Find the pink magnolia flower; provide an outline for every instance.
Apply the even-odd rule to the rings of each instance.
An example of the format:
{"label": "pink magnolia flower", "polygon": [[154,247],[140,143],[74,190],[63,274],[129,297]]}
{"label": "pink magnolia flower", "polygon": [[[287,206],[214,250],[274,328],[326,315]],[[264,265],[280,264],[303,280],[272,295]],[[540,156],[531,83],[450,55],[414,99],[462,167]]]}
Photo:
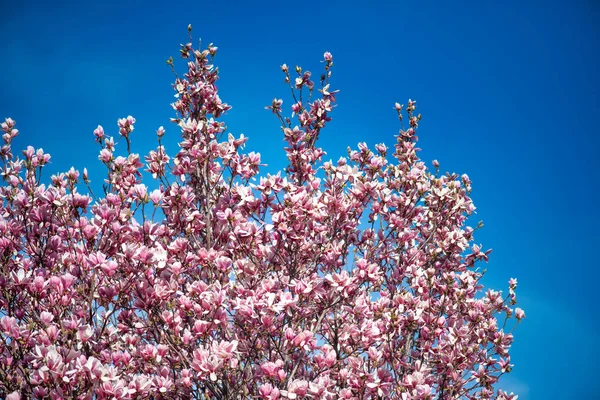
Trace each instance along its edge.
{"label": "pink magnolia flower", "polygon": [[21,400],[21,396],[19,392],[17,391],[15,391],[7,395],[6,400]]}

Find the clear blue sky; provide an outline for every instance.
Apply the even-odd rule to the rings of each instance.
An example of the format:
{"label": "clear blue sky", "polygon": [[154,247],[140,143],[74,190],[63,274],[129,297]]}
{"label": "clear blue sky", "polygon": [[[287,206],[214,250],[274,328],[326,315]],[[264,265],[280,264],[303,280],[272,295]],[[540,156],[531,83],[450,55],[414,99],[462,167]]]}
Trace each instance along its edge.
{"label": "clear blue sky", "polygon": [[274,96],[289,101],[278,66],[284,62],[317,71],[324,50],[332,51],[335,62],[332,88],[341,89],[332,124],[320,136],[330,157],[336,159],[359,141],[392,143],[398,128],[392,104],[414,98],[423,117],[420,133],[423,160],[439,159],[442,169],[467,174],[473,179],[473,198],[485,226],[476,239],[493,250],[484,284],[505,291],[509,277],[518,277],[520,302],[528,317],[516,331],[513,352],[514,370],[502,386],[520,393],[522,399],[590,399],[600,397],[597,369],[599,334],[597,285],[600,277],[596,248],[599,242],[599,103],[600,6],[597,1],[433,2],[374,1],[370,2],[272,2],[261,1],[123,2],[5,1],[1,6],[0,116],[16,119],[21,135],[15,145],[42,147],[53,155],[52,171],[88,167],[93,177],[99,166],[92,130],[101,123],[109,134],[117,134],[116,119],[131,114],[138,120],[132,137],[135,151],[144,152],[155,146],[155,129],[163,124],[172,138],[178,131],[170,125],[173,77],[164,60],[178,52],[178,44],[186,41],[186,24],[193,23],[195,36],[219,46],[220,87],[222,98],[234,107],[224,118],[231,132],[251,137],[247,149],[261,152],[271,171],[282,166],[284,158],[278,122],[264,108]]}

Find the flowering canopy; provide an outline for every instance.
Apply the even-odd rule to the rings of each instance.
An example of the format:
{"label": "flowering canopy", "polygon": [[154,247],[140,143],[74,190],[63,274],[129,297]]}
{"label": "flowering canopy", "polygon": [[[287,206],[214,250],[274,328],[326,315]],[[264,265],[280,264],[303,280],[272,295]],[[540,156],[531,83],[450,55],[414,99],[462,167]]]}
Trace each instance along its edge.
{"label": "flowering canopy", "polygon": [[[217,47],[195,50],[190,43],[181,46],[181,56],[187,60],[187,72],[175,80],[177,118],[173,120],[181,130],[180,152],[168,155],[160,141],[166,130],[158,128],[158,147],[143,158],[130,152],[135,120],[131,116],[118,121],[119,134],[127,152],[117,152],[115,140],[100,126],[93,133],[101,148],[99,158],[108,170],[102,197],[80,193],[78,185],[90,183],[87,170],[56,174],[48,185],[41,183],[41,172],[51,156],[28,146],[22,157],[13,155],[11,142],[19,133],[10,117],[2,125],[4,145],[1,149],[3,185],[0,190],[0,398],[162,399],[183,398],[208,399],[345,399],[390,398],[394,399],[517,398],[495,388],[498,378],[511,370],[509,351],[513,338],[505,329],[507,320],[524,318],[523,310],[514,309],[516,280],[510,280],[508,297],[490,289],[483,293],[477,264],[489,255],[473,242],[474,230],[465,223],[475,208],[469,196],[472,184],[466,175],[440,174],[437,161],[432,173],[417,156],[417,129],[420,118],[414,101],[395,106],[399,120],[408,119],[391,149],[380,143],[372,149],[363,143],[335,162],[325,160],[317,140],[330,120],[337,94],[329,85],[334,57],[325,52],[323,74],[316,84],[310,72],[281,66],[293,98],[291,117],[285,117],[282,100],[275,99],[269,107],[281,123],[289,165],[283,174],[259,176],[260,154],[242,152],[247,138],[226,133],[220,117],[231,107],[220,100],[215,83],[219,73],[212,63]],[[149,172],[159,188],[152,191],[142,181],[142,170]]]}

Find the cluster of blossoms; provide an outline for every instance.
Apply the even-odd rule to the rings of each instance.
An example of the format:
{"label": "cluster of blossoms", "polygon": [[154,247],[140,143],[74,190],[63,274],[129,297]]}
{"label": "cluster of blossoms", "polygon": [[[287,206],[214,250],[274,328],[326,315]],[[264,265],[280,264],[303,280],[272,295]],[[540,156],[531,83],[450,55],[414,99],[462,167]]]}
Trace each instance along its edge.
{"label": "cluster of blossoms", "polygon": [[[18,133],[11,118],[2,123],[4,145],[0,151],[3,183],[0,196],[0,397],[13,400],[22,398],[133,399],[399,399],[403,400],[517,398],[495,387],[499,377],[511,369],[509,350],[514,336],[505,331],[508,320],[524,318],[523,310],[514,309],[516,280],[510,280],[509,296],[482,288],[477,262],[486,261],[489,253],[473,243],[474,229],[465,224],[474,207],[469,195],[471,183],[467,175],[443,174],[432,172],[418,159],[416,130],[420,119],[413,101],[395,107],[401,120],[406,115],[410,126],[401,129],[393,149],[379,143],[371,150],[364,142],[333,163],[316,143],[336,103],[336,92],[328,86],[334,57],[324,53],[324,72],[317,84],[300,68],[281,67],[293,96],[291,117],[284,116],[282,100],[275,99],[268,108],[280,119],[289,166],[283,174],[259,176],[260,154],[242,152],[247,138],[226,134],[223,122],[216,120],[231,107],[221,101],[215,85],[218,75],[211,62],[218,49],[195,50],[191,44],[182,45],[181,54],[187,61],[187,72],[175,80],[177,123],[181,131],[180,152],[169,156],[161,143],[165,128],[157,129],[158,147],[143,158],[129,150],[135,119],[131,117],[118,120],[120,138],[126,141],[128,152],[118,155],[115,141],[100,126],[93,132],[101,148],[99,158],[108,171],[102,198],[80,193],[81,184],[89,185],[88,173],[72,170],[53,176],[48,186],[39,179],[51,156],[30,146],[21,157],[12,155],[11,142]],[[151,174],[156,189],[152,190],[141,181],[144,170]]]}

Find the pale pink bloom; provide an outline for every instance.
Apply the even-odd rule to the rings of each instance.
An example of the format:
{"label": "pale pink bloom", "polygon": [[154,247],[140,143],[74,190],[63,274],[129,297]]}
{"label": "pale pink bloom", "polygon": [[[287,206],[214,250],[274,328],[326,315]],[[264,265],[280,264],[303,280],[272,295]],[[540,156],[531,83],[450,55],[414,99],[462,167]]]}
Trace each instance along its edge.
{"label": "pale pink bloom", "polygon": [[260,369],[264,375],[265,374],[268,377],[272,378],[276,378],[278,376],[278,372],[280,368],[276,363],[272,362],[266,362],[260,365]]}
{"label": "pale pink bloom", "polygon": [[103,162],[107,163],[107,162],[111,161],[112,157],[112,152],[108,149],[105,148],[100,151],[100,154],[98,158]]}
{"label": "pale pink bloom", "polygon": [[97,125],[99,126],[93,132],[96,137],[96,141],[99,141],[104,138],[104,131],[102,126],[101,125]]}
{"label": "pale pink bloom", "polygon": [[238,340],[234,340],[230,342],[224,341],[220,341],[217,345],[216,341],[212,343],[212,352],[219,357],[224,360],[228,360],[230,358],[234,356],[238,344]]}
{"label": "pale pink bloom", "polygon": [[287,390],[281,391],[282,396],[286,397],[290,399],[299,399],[303,397],[308,391],[308,381],[296,379],[288,385]]}
{"label": "pale pink bloom", "polygon": [[133,195],[140,200],[144,200],[146,197],[147,193],[147,189],[146,185],[142,184],[138,184],[133,186]]}
{"label": "pale pink bloom", "polygon": [[50,324],[54,319],[54,315],[51,313],[46,311],[42,311],[40,315],[40,320],[46,325]]}
{"label": "pale pink bloom", "polygon": [[152,202],[156,205],[158,205],[162,199],[163,197],[162,192],[158,189],[156,189],[151,192],[149,197]]}
{"label": "pale pink bloom", "polygon": [[19,392],[17,391],[15,391],[7,395],[6,400],[21,400],[21,396]]}
{"label": "pale pink bloom", "polygon": [[115,273],[118,266],[117,262],[113,260],[109,260],[100,264],[100,268],[107,276],[112,277]]}

